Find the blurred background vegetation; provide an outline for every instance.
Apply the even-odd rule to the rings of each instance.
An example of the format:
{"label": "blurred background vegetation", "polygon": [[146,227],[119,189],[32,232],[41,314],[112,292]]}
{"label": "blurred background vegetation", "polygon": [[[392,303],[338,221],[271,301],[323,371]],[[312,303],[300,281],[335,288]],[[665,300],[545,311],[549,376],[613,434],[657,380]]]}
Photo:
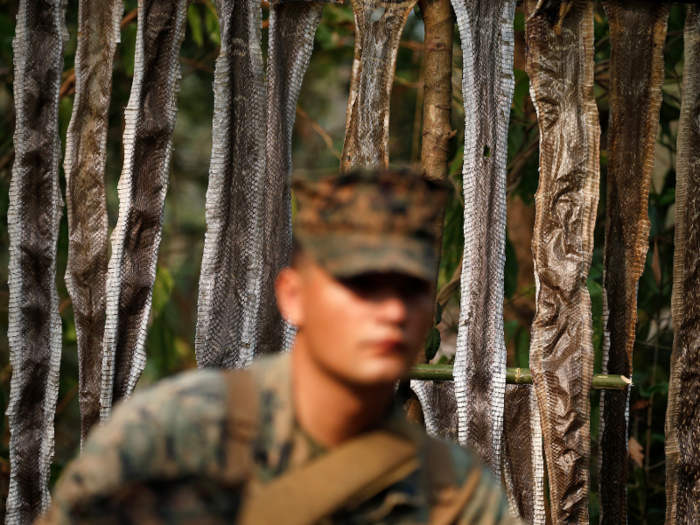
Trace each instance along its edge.
{"label": "blurred background vegetation", "polygon": [[[164,377],[196,366],[193,346],[199,273],[205,229],[205,199],[210,155],[213,105],[212,81],[220,37],[212,0],[198,0],[189,9],[187,36],[181,51],[182,78],[163,234],[147,345],[148,363],[138,388]],[[666,76],[649,209],[651,224],[649,256],[639,287],[639,315],[630,416],[629,522],[633,524],[662,524],[665,517],[664,426],[672,336],[670,309],[674,237],[675,157],[683,67],[683,28],[686,8],[678,4],[672,8],[665,51]],[[525,71],[524,19],[520,7],[516,19],[515,94],[511,114],[508,173],[508,230],[505,317],[510,366],[527,366],[530,326],[535,310],[533,269],[530,247],[534,217],[533,197],[538,183],[538,132]],[[317,33],[314,53],[299,100],[293,150],[294,169],[338,170],[354,46],[353,14],[349,5],[327,5]],[[7,272],[8,262],[7,207],[13,157],[14,127],[12,41],[19,0],[0,0],[0,517],[3,521],[8,481],[8,431],[5,417],[11,371],[6,333],[8,304]],[[443,345],[435,360],[449,360],[453,354],[458,313],[458,292],[453,277],[459,270],[463,245],[461,179],[464,110],[461,95],[461,51],[455,30],[453,81],[453,129],[458,130],[451,144],[450,181],[455,188],[448,205],[440,279],[444,312],[440,326]],[[401,41],[391,106],[391,160],[394,165],[418,164],[420,160],[421,118],[423,75],[423,26],[418,8],[409,19]],[[78,374],[76,340],[71,303],[64,284],[67,249],[67,232],[64,212],[59,243],[57,283],[60,295],[63,324],[63,353],[56,423],[56,448],[52,483],[79,448]],[[596,372],[600,372],[602,329],[602,251],[604,239],[610,37],[602,5],[596,1],[596,92],[602,129],[601,160],[601,196],[596,227],[594,259],[588,285],[593,300],[596,358]],[[136,0],[126,0],[121,40],[115,61],[106,174],[110,226],[116,224],[118,204],[116,187],[122,164],[121,136],[134,65]],[[70,36],[65,55],[65,81],[60,107],[60,123],[63,145],[73,103],[73,88],[70,78],[76,45],[78,0],[68,0],[67,24]],[[597,465],[598,393],[592,394],[592,406],[591,523],[598,523]],[[267,5],[263,3],[264,20],[268,15]],[[65,195],[65,183],[61,169],[61,183]]]}

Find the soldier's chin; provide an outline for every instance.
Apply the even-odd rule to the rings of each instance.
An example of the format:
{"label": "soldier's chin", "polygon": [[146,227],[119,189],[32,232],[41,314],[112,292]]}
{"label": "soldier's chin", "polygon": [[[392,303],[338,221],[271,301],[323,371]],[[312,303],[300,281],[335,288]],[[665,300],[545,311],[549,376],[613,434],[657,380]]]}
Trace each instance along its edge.
{"label": "soldier's chin", "polygon": [[397,381],[406,377],[410,368],[410,364],[396,356],[385,356],[369,359],[357,365],[359,365],[354,374],[354,382],[365,385],[369,385],[388,384],[392,385]]}

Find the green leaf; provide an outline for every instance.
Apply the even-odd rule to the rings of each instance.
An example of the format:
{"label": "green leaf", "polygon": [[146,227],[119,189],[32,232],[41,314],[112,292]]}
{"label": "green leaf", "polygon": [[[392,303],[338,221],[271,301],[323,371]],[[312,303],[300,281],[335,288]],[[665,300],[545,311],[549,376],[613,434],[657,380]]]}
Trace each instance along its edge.
{"label": "green leaf", "polygon": [[122,46],[120,54],[123,66],[128,77],[133,77],[135,64],[135,50],[136,44],[137,24],[129,24],[122,32],[121,36],[122,42]]}
{"label": "green leaf", "polygon": [[430,362],[435,356],[440,346],[441,341],[441,337],[440,332],[437,328],[432,328],[429,332],[426,340],[425,347],[425,353],[427,361]]}
{"label": "green leaf", "polygon": [[640,385],[639,390],[640,395],[645,398],[649,398],[656,393],[667,394],[668,390],[668,382],[659,382],[648,388],[644,387],[645,386]]}
{"label": "green leaf", "polygon": [[168,269],[159,265],[156,272],[156,277],[153,289],[152,309],[155,315],[158,315],[169,301],[174,284],[173,279]]}
{"label": "green leaf", "polygon": [[602,352],[603,326],[603,321],[602,317],[603,313],[603,290],[601,285],[590,277],[587,281],[587,285],[591,300],[591,307],[593,322],[593,346],[596,354],[600,354]]}
{"label": "green leaf", "polygon": [[189,26],[190,26],[193,41],[201,48],[203,46],[204,42],[202,27],[202,21],[197,5],[191,4],[188,10],[187,17]]}
{"label": "green leaf", "polygon": [[506,344],[510,343],[516,335],[520,323],[516,320],[505,321],[504,326],[505,338]]}
{"label": "green leaf", "polygon": [[219,26],[216,14],[209,9],[205,10],[205,27],[211,41],[220,46],[220,33]]}
{"label": "green leaf", "polygon": [[529,361],[530,339],[529,330],[523,327],[518,332],[516,338],[516,347],[515,352],[516,362],[516,366],[523,368],[529,367]]}
{"label": "green leaf", "polygon": [[441,323],[443,310],[441,303],[436,303],[435,326],[436,324],[436,326]]}
{"label": "green leaf", "polygon": [[519,266],[516,253],[513,246],[508,237],[506,237],[505,255],[506,255],[504,282],[505,296],[509,299],[513,297],[517,289],[517,285]]}

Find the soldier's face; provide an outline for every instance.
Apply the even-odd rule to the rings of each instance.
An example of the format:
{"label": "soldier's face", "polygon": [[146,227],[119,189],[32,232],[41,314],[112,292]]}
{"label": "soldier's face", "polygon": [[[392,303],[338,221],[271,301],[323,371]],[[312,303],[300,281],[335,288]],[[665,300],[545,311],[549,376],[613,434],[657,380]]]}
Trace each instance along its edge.
{"label": "soldier's face", "polygon": [[295,351],[302,351],[327,372],[346,382],[367,385],[381,383],[392,383],[405,376],[423,345],[424,338],[432,323],[433,303],[431,286],[424,281],[396,273],[383,274],[373,273],[342,280],[335,279],[320,266],[305,257],[299,264],[280,275],[277,288],[279,305],[285,317],[299,328]]}

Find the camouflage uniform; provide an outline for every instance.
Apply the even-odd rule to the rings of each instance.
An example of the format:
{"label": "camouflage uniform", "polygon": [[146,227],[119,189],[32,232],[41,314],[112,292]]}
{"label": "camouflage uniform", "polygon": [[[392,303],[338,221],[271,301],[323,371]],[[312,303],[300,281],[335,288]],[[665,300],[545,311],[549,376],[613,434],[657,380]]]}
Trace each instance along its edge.
{"label": "camouflage uniform", "polygon": [[[80,457],[69,466],[57,486],[48,522],[61,525],[86,523],[210,524],[234,523],[242,492],[241,483],[227,481],[227,397],[223,371],[206,370],[184,374],[139,394],[117,409],[107,425],[94,431]],[[284,355],[259,361],[251,368],[260,397],[259,429],[252,443],[256,483],[264,484],[286,472],[300,467],[327,452],[297,425],[291,402],[289,357]],[[339,512],[330,523],[357,524],[415,524],[427,522],[430,508],[423,467],[358,507]],[[463,511],[463,523],[472,525],[509,525],[517,522],[509,516],[506,500],[490,475],[485,472],[470,503]],[[471,469],[480,467],[471,454],[452,444],[450,452],[460,485]],[[385,427],[393,432],[406,432],[406,424],[398,411],[387,417]]]}
{"label": "camouflage uniform", "polygon": [[[227,387],[227,371],[207,370],[187,373],[139,393],[115,411],[109,423],[93,432],[79,458],[68,466],[55,490],[54,503],[44,522],[56,524],[213,524],[234,523],[244,496],[328,453],[310,438],[297,424],[292,404],[289,357],[285,355],[258,361],[250,369],[258,399],[258,422],[244,441],[250,466],[245,477],[232,459],[235,446],[241,446],[229,423],[236,404]],[[431,281],[435,276],[434,228],[446,191],[418,176],[399,172],[367,172],[327,178],[320,181],[298,180],[294,186],[299,206],[295,228],[296,241],[334,276],[345,277],[368,271],[396,271]],[[343,508],[326,523],[361,524],[426,524],[435,495],[429,488],[425,441],[413,439],[424,431],[406,423],[403,413],[398,409],[387,416],[382,428],[418,443],[419,467],[400,481],[353,508]],[[490,474],[484,470],[468,503],[463,509],[459,523],[470,525],[508,525],[517,523],[508,513],[507,501]],[[453,485],[461,486],[467,476],[482,468],[468,452],[453,444],[447,449],[454,473]]]}

